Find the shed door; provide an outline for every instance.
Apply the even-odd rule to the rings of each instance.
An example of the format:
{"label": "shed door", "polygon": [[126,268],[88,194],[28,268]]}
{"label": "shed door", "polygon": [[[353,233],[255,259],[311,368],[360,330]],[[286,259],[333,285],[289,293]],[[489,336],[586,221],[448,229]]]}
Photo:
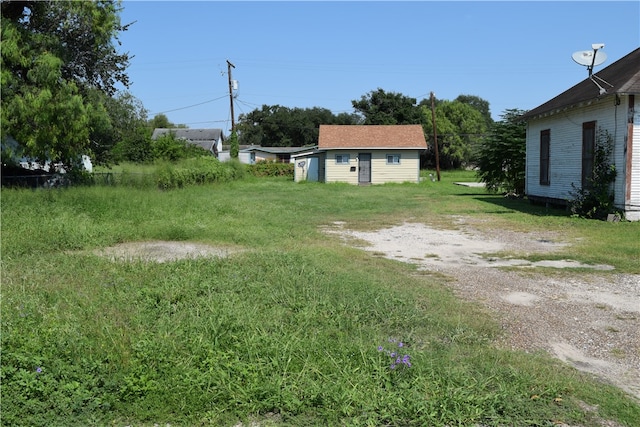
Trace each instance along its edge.
{"label": "shed door", "polygon": [[310,157],[309,156],[308,161],[307,180],[310,181],[317,182],[319,179],[319,158],[317,157]]}
{"label": "shed door", "polygon": [[358,158],[358,164],[359,168],[358,175],[358,184],[371,184],[371,153],[359,153]]}

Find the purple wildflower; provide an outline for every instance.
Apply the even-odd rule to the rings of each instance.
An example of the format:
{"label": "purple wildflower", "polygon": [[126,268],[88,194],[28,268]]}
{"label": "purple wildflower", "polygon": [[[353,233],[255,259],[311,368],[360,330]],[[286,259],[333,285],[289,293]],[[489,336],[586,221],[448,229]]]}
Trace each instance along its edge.
{"label": "purple wildflower", "polygon": [[41,367],[37,367],[36,369],[36,373],[42,373],[42,369]]}
{"label": "purple wildflower", "polygon": [[378,346],[378,351],[381,352],[384,350],[383,346]]}
{"label": "purple wildflower", "polygon": [[401,362],[407,366],[407,367],[411,367],[410,356],[408,355],[404,355]]}
{"label": "purple wildflower", "polygon": [[398,345],[399,348],[401,348],[405,345],[401,342],[399,342]]}

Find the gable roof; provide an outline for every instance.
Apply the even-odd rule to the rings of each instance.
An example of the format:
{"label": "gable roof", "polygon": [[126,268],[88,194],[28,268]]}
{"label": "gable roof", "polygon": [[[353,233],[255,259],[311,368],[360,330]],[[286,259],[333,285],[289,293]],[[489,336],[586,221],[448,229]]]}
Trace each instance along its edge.
{"label": "gable roof", "polygon": [[157,128],[153,130],[152,139],[155,140],[161,136],[171,133],[177,139],[184,139],[188,141],[193,145],[199,146],[205,150],[215,152],[214,146],[219,140],[224,141],[224,137],[222,129],[200,129],[178,128]]}
{"label": "gable roof", "polygon": [[246,152],[251,152],[260,151],[265,153],[274,154],[294,154],[305,151],[315,148],[315,146],[297,147],[271,147],[255,146],[251,146],[241,151]]}
{"label": "gable roof", "polygon": [[427,147],[422,127],[421,125],[320,125],[319,130],[319,138],[318,149],[383,148],[412,149],[426,149]]}
{"label": "gable roof", "polygon": [[[607,95],[616,94],[623,95],[640,94],[640,47],[598,72],[593,74],[594,79],[601,86],[607,90]],[[599,89],[590,78],[587,78],[564,92],[543,104],[522,115],[525,120],[548,113],[573,107],[585,102],[601,98]],[[598,81],[598,78],[602,79],[611,85]]]}

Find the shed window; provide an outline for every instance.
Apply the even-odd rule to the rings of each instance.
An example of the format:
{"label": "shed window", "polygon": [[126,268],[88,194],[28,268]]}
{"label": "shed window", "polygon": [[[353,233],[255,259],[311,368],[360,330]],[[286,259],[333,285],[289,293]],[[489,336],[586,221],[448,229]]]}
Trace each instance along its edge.
{"label": "shed window", "polygon": [[399,165],[400,163],[400,155],[398,154],[388,154],[386,163],[390,165]]}
{"label": "shed window", "polygon": [[581,184],[583,189],[590,189],[592,185],[594,162],[594,154],[596,134],[596,122],[594,121],[583,123],[582,142],[582,180]]}
{"label": "shed window", "polygon": [[540,136],[540,185],[550,185],[550,178],[549,174],[550,168],[550,129],[545,130],[541,131]]}
{"label": "shed window", "polygon": [[347,154],[339,154],[335,156],[336,165],[337,164],[349,164],[350,158],[351,157]]}

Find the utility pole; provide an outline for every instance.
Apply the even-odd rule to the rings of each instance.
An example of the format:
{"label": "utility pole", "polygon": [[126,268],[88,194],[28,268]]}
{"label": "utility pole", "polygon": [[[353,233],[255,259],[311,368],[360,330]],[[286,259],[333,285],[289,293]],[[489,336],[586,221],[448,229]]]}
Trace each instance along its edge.
{"label": "utility pole", "polygon": [[232,77],[231,68],[235,68],[234,64],[233,64],[228,60],[227,59],[228,69],[229,92],[230,97],[230,101],[231,121],[232,125],[231,126],[231,132],[235,131],[234,105],[233,102],[233,82]]}
{"label": "utility pole", "polygon": [[439,153],[436,124],[435,116],[434,93],[431,91],[430,96],[431,103],[432,119],[433,134],[435,151],[436,167],[437,179],[439,182],[441,178],[440,176]]}

